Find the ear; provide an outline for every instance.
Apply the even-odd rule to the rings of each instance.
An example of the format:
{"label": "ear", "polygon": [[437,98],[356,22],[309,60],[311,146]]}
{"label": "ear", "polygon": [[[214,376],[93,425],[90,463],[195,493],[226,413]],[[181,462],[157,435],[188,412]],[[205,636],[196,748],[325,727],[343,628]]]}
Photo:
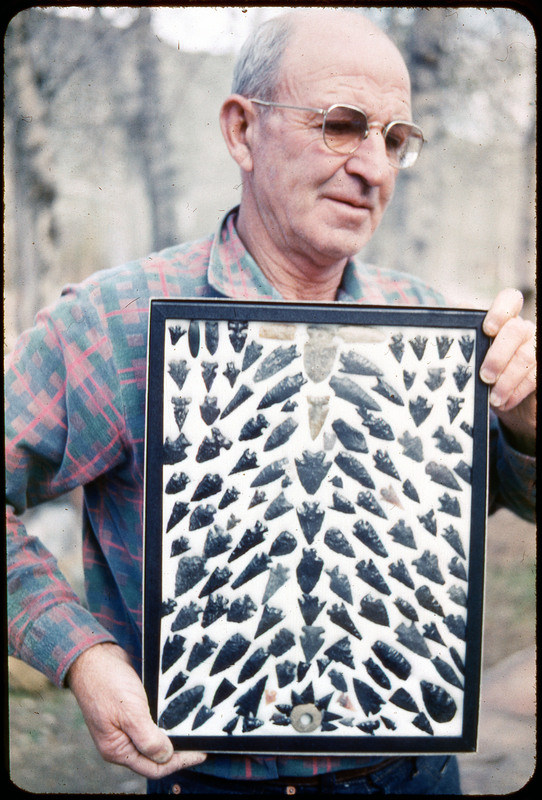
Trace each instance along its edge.
{"label": "ear", "polygon": [[244,172],[252,172],[253,162],[251,145],[252,137],[252,130],[255,119],[252,103],[245,97],[235,94],[226,99],[220,111],[220,125],[225,142],[232,157]]}

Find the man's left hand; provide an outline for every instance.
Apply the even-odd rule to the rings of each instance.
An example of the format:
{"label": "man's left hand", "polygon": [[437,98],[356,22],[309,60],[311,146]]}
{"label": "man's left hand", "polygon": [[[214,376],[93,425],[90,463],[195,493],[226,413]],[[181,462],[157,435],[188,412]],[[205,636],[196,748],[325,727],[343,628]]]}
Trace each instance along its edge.
{"label": "man's left hand", "polygon": [[536,376],[535,327],[533,323],[519,316],[523,306],[523,295],[517,290],[508,288],[501,291],[497,296],[486,315],[483,325],[484,332],[493,340],[480,369],[480,376],[483,381],[491,386],[490,395],[490,404],[510,435],[513,444],[522,452],[534,454],[536,429]]}

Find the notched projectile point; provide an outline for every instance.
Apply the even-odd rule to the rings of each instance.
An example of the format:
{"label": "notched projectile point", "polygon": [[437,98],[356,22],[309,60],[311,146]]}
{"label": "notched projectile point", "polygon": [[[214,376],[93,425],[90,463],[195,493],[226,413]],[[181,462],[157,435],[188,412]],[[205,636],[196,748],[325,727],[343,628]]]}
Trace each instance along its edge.
{"label": "notched projectile point", "polygon": [[251,655],[244,664],[240,672],[238,679],[238,683],[242,683],[251,678],[260,670],[269,657],[270,654],[264,648],[260,647],[253,653]]}
{"label": "notched projectile point", "polygon": [[168,366],[168,371],[171,377],[179,389],[182,389],[188,375],[189,371],[186,360],[172,360]]}
{"label": "notched projectile point", "polygon": [[465,567],[463,563],[456,556],[449,562],[448,567],[450,572],[453,576],[465,581],[467,581],[467,575]]}
{"label": "notched projectile point", "polygon": [[230,475],[258,468],[257,456],[255,452],[247,448],[229,473]]}
{"label": "notched projectile point", "polygon": [[257,361],[261,354],[263,349],[263,345],[255,341],[251,341],[247,346],[244,353],[241,371],[245,371]]}
{"label": "notched projectile point", "polygon": [[353,681],[355,693],[359,703],[366,716],[379,713],[382,705],[386,702],[375,690],[366,683],[354,677]]}
{"label": "notched projectile point", "polygon": [[161,715],[158,722],[159,727],[169,730],[175,727],[184,721],[202,700],[205,691],[205,687],[200,685],[191,688],[183,692],[172,700]]}
{"label": "notched projectile point", "polygon": [[196,488],[191,498],[192,501],[204,499],[217,493],[221,490],[223,482],[222,477],[218,474],[207,473],[202,479]]}
{"label": "notched projectile point", "polygon": [[332,494],[333,504],[330,508],[339,512],[347,514],[355,514],[355,508],[352,502],[347,498],[343,495],[337,491]]}
{"label": "notched projectile point", "polygon": [[403,509],[403,506],[393,486],[391,484],[387,487],[382,487],[380,490],[380,495],[382,499],[386,501],[400,509]]}
{"label": "notched projectile point", "polygon": [[271,561],[270,557],[263,553],[254,556],[250,562],[232,584],[232,588],[236,589],[249,581],[258,575],[269,569],[269,565]]}
{"label": "notched projectile point", "polygon": [[222,568],[218,567],[215,569],[205,585],[200,592],[199,598],[201,598],[209,595],[229,582],[232,572],[226,567]]}
{"label": "notched projectile point", "polygon": [[420,515],[417,517],[419,521],[426,530],[432,535],[436,536],[437,532],[437,522],[434,510],[430,509],[426,514]]}
{"label": "notched projectile point", "polygon": [[320,602],[318,598],[307,594],[303,594],[303,598],[297,600],[304,620],[307,626],[311,626],[315,621],[326,604],[326,601]]}
{"label": "notched projectile point", "polygon": [[433,641],[437,642],[438,644],[445,645],[445,643],[441,636],[434,621],[428,624],[426,622],[423,626],[424,630],[424,637]]}
{"label": "notched projectile point", "polygon": [[184,397],[172,397],[171,400],[173,407],[175,421],[180,432],[181,431],[187,416],[191,399]]}
{"label": "notched projectile point", "polygon": [[170,556],[173,557],[180,555],[190,549],[190,542],[186,537],[182,536],[175,540],[171,543],[171,547]]}
{"label": "notched projectile point", "polygon": [[209,674],[213,675],[223,671],[239,661],[245,654],[250,646],[250,641],[243,637],[240,633],[236,633],[225,642],[218,653]]}
{"label": "notched projectile point", "polygon": [[266,588],[262,600],[264,604],[288,581],[289,575],[289,568],[282,565],[279,562],[275,567],[271,568]]}
{"label": "notched projectile point", "polygon": [[232,389],[240,373],[240,369],[236,366],[234,362],[230,361],[227,364],[225,369],[222,374],[226,377]]}
{"label": "notched projectile point", "polygon": [[277,676],[277,680],[279,688],[283,688],[293,682],[296,678],[296,665],[290,661],[284,661],[284,662],[277,664],[275,668]]}
{"label": "notched projectile point", "polygon": [[379,449],[373,454],[373,458],[376,469],[400,481],[400,476],[395,466],[390,457],[388,452]]}
{"label": "notched projectile point", "polygon": [[288,441],[298,426],[298,422],[292,417],[288,417],[281,423],[273,429],[267,439],[263,448],[265,452],[275,449]]}
{"label": "notched projectile point", "polygon": [[303,502],[302,506],[296,510],[299,522],[303,533],[308,544],[312,544],[315,537],[319,532],[321,528],[325,514],[325,512],[319,508],[319,502]]}
{"label": "notched projectile point", "polygon": [[232,320],[228,322],[229,337],[233,348],[236,353],[240,353],[245,345],[248,331],[248,322],[244,321]]}
{"label": "notched projectile point", "polygon": [[327,474],[333,462],[325,460],[326,456],[325,452],[321,451],[314,453],[305,450],[300,458],[296,458],[295,462],[299,478],[306,492],[312,495],[316,493]]}
{"label": "notched projectile point", "polygon": [[361,599],[361,608],[359,615],[367,619],[376,624],[388,627],[389,625],[389,619],[387,610],[385,605],[380,598],[375,598],[370,594],[368,594]]}
{"label": "notched projectile point", "polygon": [[237,709],[237,714],[243,717],[256,717],[268,677],[268,676],[263,677],[252,687],[244,694],[236,700],[235,705]]}
{"label": "notched projectile point", "polygon": [[444,495],[438,498],[440,505],[439,511],[446,513],[457,518],[461,517],[461,508],[458,499],[454,497],[452,498],[447,492]]}
{"label": "notched projectile point", "polygon": [[371,389],[397,406],[404,406],[404,402],[398,391],[388,383],[380,378],[377,378],[377,384]]}
{"label": "notched projectile point", "polygon": [[410,480],[411,479],[406,479],[402,486],[403,494],[414,502],[419,503],[420,499],[418,493],[416,489]]}
{"label": "notched projectile point", "polygon": [[411,436],[408,432],[405,432],[402,437],[398,437],[398,442],[403,448],[403,455],[418,463],[422,462],[424,458],[423,451],[423,445],[420,437],[414,436],[416,437]]}
{"label": "notched projectile point", "polygon": [[355,480],[363,486],[367,488],[374,489],[375,485],[367,470],[359,460],[350,453],[342,451],[338,453],[335,458],[335,462],[340,469],[347,475]]}
{"label": "notched projectile point", "polygon": [[394,526],[388,530],[388,533],[394,541],[412,549],[416,549],[416,542],[415,542],[412,529],[406,523],[404,519],[400,519]]}
{"label": "notched projectile point", "polygon": [[204,554],[205,560],[225,552],[230,549],[232,538],[230,534],[225,532],[220,526],[215,526],[213,530],[208,531],[204,547]]}
{"label": "notched projectile point", "polygon": [[202,377],[208,393],[211,389],[217,374],[218,364],[217,362],[213,362],[203,361],[201,365]]}
{"label": "notched projectile point", "polygon": [[401,623],[395,630],[398,642],[409,649],[413,652],[422,657],[430,659],[431,653],[423,636],[418,630],[413,621],[408,627],[405,623]]}
{"label": "notched projectile point", "polygon": [[176,631],[184,629],[197,622],[202,610],[195,602],[191,602],[188,606],[181,608],[171,626],[171,631]]}
{"label": "notched projectile point", "polygon": [[442,386],[445,380],[445,369],[441,367],[436,368],[428,368],[427,373],[427,377],[424,382],[426,386],[431,390],[429,391],[435,391]]}
{"label": "notched projectile point", "polygon": [[183,490],[191,480],[184,472],[175,472],[169,479],[165,488],[165,494],[175,494]]}
{"label": "notched projectile point", "polygon": [[203,615],[201,624],[203,628],[207,628],[227,612],[229,601],[228,599],[219,594],[209,596]]}
{"label": "notched projectile point", "polygon": [[276,348],[263,359],[254,375],[254,381],[257,382],[268,379],[290,364],[296,358],[300,357],[295,344],[288,347],[280,346]]}
{"label": "notched projectile point", "polygon": [[462,392],[466,386],[468,382],[472,376],[472,372],[470,368],[459,364],[453,375],[454,380],[458,391]]}
{"label": "notched projectile point", "polygon": [[391,342],[389,348],[398,363],[400,363],[402,359],[404,352],[404,347],[403,336],[400,332],[399,334],[393,334],[391,338]]}
{"label": "notched projectile point", "polygon": [[433,461],[431,461],[426,464],[425,471],[430,477],[432,482],[434,482],[451,489],[462,492],[461,487],[451,471],[445,466]]}
{"label": "notched projectile point", "polygon": [[344,534],[338,528],[331,528],[325,533],[324,540],[325,544],[332,550],[337,553],[349,558],[355,558],[355,552]]}
{"label": "notched projectile point", "polygon": [[412,564],[416,566],[416,569],[419,574],[427,578],[433,582],[440,585],[444,585],[445,581],[439,568],[437,556],[426,549],[419,558],[413,560]]}
{"label": "notched projectile point", "polygon": [[170,335],[171,346],[175,346],[183,335],[186,334],[186,329],[179,325],[169,326],[168,328]]}
{"label": "notched projectile point", "polygon": [[221,450],[224,449],[229,450],[233,443],[223,435],[218,428],[212,428],[211,431],[212,438],[205,436],[198,450],[196,457],[196,462],[201,463],[219,456]]}
{"label": "notched projectile point", "polygon": [[268,427],[269,423],[262,413],[257,415],[257,416],[248,420],[243,426],[240,433],[239,438],[240,441],[252,440],[261,436],[264,429]]}
{"label": "notched projectile point", "polygon": [[413,338],[409,342],[418,360],[422,360],[428,340],[425,336],[418,335]]}
{"label": "notched projectile point", "polygon": [[247,552],[255,546],[262,543],[265,539],[268,528],[262,524],[258,519],[255,524],[254,528],[245,530],[245,532],[236,546],[228,558],[228,563],[232,562]]}
{"label": "notched projectile point", "polygon": [[175,583],[175,597],[185,593],[195,586],[202,578],[209,575],[205,567],[206,563],[205,559],[199,556],[186,556],[180,559],[177,569]]}
{"label": "notched projectile point", "polygon": [[270,483],[283,477],[286,471],[286,466],[288,463],[288,458],[283,458],[273,462],[262,469],[250,485],[252,487],[259,487]]}
{"label": "notched projectile point", "polygon": [[368,562],[361,560],[356,566],[357,574],[363,581],[384,595],[390,595],[391,591],[371,558]]}
{"label": "notched projectile point", "polygon": [[370,435],[376,438],[388,441],[394,440],[395,436],[391,427],[388,422],[381,417],[375,417],[371,412],[365,412],[363,408],[358,408],[357,411],[359,413],[363,420],[362,424],[369,429]]}
{"label": "notched projectile point", "polygon": [[293,504],[289,502],[283,491],[269,504],[265,512],[264,517],[265,521],[270,521],[281,516],[294,508]]}
{"label": "notched projectile point", "polygon": [[330,578],[329,588],[342,599],[351,604],[353,603],[351,587],[347,576],[339,572],[339,568],[336,566],[331,570],[326,570],[326,572]]}
{"label": "notched projectile point", "polygon": [[342,663],[350,668],[355,669],[355,665],[350,646],[350,643],[348,637],[344,637],[326,650],[325,654],[330,660]]}
{"label": "notched projectile point", "polygon": [[451,395],[447,397],[447,407],[449,419],[450,423],[452,423],[460,411],[462,406],[464,403],[464,398],[455,397]]}
{"label": "notched projectile point", "polygon": [[196,507],[190,516],[189,521],[189,530],[193,531],[212,524],[214,520],[217,510],[213,505],[209,504],[204,506],[200,505]]}
{"label": "notched projectile point", "polygon": [[204,401],[200,406],[200,414],[205,424],[209,426],[214,423],[220,414],[220,410],[217,404],[217,398],[207,395],[204,400]]}
{"label": "notched projectile point", "polygon": [[366,357],[355,351],[352,350],[345,353],[341,353],[340,357],[341,365],[340,372],[344,373],[371,376],[379,376],[383,375],[383,371]]}
{"label": "notched projectile point", "polygon": [[427,585],[423,585],[415,590],[415,596],[420,606],[444,618],[444,613],[440,604],[436,599]]}
{"label": "notched projectile point", "polygon": [[375,554],[383,557],[387,557],[388,553],[376,531],[372,525],[367,521],[360,520],[355,523],[353,530],[354,535]]}
{"label": "notched projectile point", "polygon": [[200,642],[196,642],[192,648],[188,661],[187,668],[189,672],[193,670],[210,657],[218,645],[205,634]]}
{"label": "notched projectile point", "polygon": [[409,401],[409,408],[411,416],[416,426],[419,427],[427,418],[431,412],[433,406],[428,404],[426,398],[419,396],[414,400]]}
{"label": "notched projectile point", "polygon": [[301,372],[293,376],[289,376],[283,379],[268,391],[262,398],[258,406],[258,410],[267,408],[284,401],[293,395],[299,392],[302,387],[307,381]]}
{"label": "notched projectile point", "polygon": [[189,510],[189,504],[181,501],[176,501],[174,505],[168,521],[166,531],[168,532],[184,518],[188,514]]}
{"label": "notched projectile point", "polygon": [[403,383],[408,392],[412,386],[416,377],[417,373],[412,371],[403,370]]}
{"label": "notched projectile point", "polygon": [[366,392],[354,381],[346,376],[333,376],[328,383],[338,397],[365,411],[381,411],[381,406],[377,403],[375,399]]}
{"label": "notched projectile point", "polygon": [[175,635],[165,641],[161,659],[161,671],[163,675],[181,656],[185,651],[186,638],[176,633]]}
{"label": "notched projectile point", "polygon": [[447,354],[454,340],[446,335],[438,336],[437,335],[436,339],[438,354],[440,359],[443,359]]}
{"label": "notched projectile point", "polygon": [[286,628],[282,628],[274,637],[268,646],[268,650],[270,654],[276,657],[279,657],[286,653],[295,643],[295,637],[293,633]]}
{"label": "notched projectile point", "polygon": [[442,534],[442,538],[458,553],[461,558],[465,559],[466,557],[462,542],[460,536],[458,532],[454,527],[450,525],[444,530]]}
{"label": "notched projectile point", "polygon": [[191,444],[183,433],[182,433],[174,440],[167,436],[163,446],[163,463],[167,465],[173,465],[187,458],[186,450]]}
{"label": "notched projectile point", "polygon": [[334,341],[336,330],[335,326],[315,325],[308,325],[307,330],[308,338],[304,345],[303,361],[305,370],[307,375],[312,382],[317,383],[323,381],[329,374],[332,370],[336,355],[338,346]]}
{"label": "notched projectile point", "polygon": [[364,453],[368,453],[368,448],[366,440],[362,432],[341,419],[337,419],[332,424],[332,428],[342,445],[349,451]]}
{"label": "notched projectile point", "polygon": [[369,490],[358,492],[356,503],[360,506],[364,508],[371,513],[382,518],[387,519],[387,516],[372,493]]}
{"label": "notched projectile point", "polygon": [[447,434],[440,425],[433,435],[433,438],[437,439],[437,447],[443,452],[448,454],[455,453],[462,453],[463,449],[459,441],[451,434]]}
{"label": "notched projectile point", "polygon": [[302,628],[303,633],[299,638],[305,656],[306,662],[311,662],[320,648],[321,648],[325,640],[323,634],[326,632],[324,628],[316,626],[305,625]]}
{"label": "notched projectile point", "polygon": [[414,583],[402,559],[398,559],[397,562],[389,564],[389,575],[411,589],[415,589]]}
{"label": "notched projectile point", "polygon": [[227,620],[230,622],[240,623],[245,621],[252,617],[257,610],[257,606],[254,602],[247,594],[242,598],[238,598],[233,601],[227,613]]}
{"label": "notched projectile point", "polygon": [[361,641],[362,637],[348,613],[344,603],[339,604],[335,603],[331,609],[326,612],[330,618],[332,622],[341,627],[348,633]]}
{"label": "notched projectile point", "polygon": [[464,357],[466,362],[470,362],[473,352],[475,341],[471,336],[466,334],[461,336],[459,340],[459,346]]}

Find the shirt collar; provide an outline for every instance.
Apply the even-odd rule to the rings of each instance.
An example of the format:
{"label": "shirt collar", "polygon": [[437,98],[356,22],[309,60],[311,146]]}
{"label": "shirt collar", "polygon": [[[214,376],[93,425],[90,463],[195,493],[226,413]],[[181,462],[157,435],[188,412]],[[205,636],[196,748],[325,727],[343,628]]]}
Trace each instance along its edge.
{"label": "shirt collar", "polygon": [[[209,262],[208,279],[211,286],[224,296],[240,300],[283,300],[281,294],[267,279],[243,244],[236,230],[236,224],[239,206],[235,206],[222,218],[213,241]],[[362,298],[363,293],[356,263],[350,258],[345,268],[337,297],[338,302],[351,302]]]}

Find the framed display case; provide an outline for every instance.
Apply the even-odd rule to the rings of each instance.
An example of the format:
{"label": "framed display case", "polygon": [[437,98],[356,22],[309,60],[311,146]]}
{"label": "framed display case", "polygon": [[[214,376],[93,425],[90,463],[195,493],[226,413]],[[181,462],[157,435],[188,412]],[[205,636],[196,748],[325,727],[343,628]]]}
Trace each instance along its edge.
{"label": "framed display case", "polygon": [[483,312],[451,309],[167,299],[150,301],[145,498],[144,624],[144,681],[153,716],[177,748],[217,752],[344,754],[465,752],[476,748],[480,681],[487,475],[488,391],[477,375],[488,344],[482,329]]}

